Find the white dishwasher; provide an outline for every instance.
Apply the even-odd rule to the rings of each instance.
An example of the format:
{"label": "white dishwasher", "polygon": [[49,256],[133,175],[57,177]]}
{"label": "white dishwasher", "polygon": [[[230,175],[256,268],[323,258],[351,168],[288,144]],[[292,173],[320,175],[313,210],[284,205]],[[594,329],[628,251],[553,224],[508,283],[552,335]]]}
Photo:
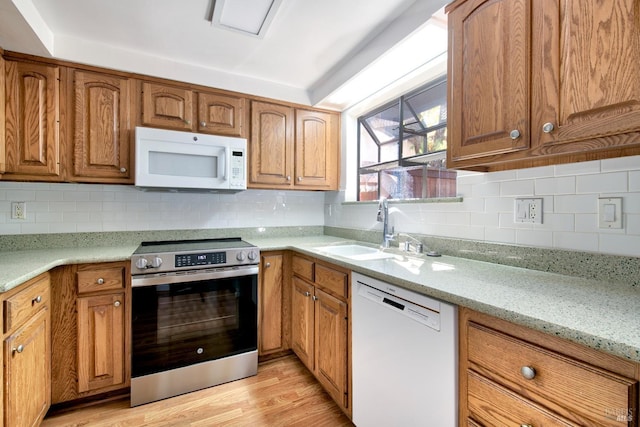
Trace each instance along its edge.
{"label": "white dishwasher", "polygon": [[352,273],[352,380],[353,384],[352,409],[353,422],[359,427],[390,427],[399,426],[442,427],[457,426],[458,392],[457,360],[458,356],[457,307],[357,273]]}

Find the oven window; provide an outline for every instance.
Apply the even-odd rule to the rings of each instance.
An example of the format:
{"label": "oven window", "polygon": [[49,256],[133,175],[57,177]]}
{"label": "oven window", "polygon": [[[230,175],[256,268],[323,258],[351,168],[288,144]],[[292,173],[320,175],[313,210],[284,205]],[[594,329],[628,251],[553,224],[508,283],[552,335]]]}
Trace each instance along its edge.
{"label": "oven window", "polygon": [[257,349],[257,275],[230,278],[132,288],[132,376],[136,377],[177,368],[255,350]]}

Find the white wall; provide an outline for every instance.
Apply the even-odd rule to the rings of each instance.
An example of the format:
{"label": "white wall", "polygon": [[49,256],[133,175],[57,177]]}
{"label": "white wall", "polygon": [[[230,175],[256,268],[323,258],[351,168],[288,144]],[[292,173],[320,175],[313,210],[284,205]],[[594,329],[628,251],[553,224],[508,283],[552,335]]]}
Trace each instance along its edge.
{"label": "white wall", "polygon": [[[395,226],[395,230],[443,237],[467,239],[478,241],[636,256],[640,256],[640,156],[501,172],[463,176],[458,178],[458,195],[464,199],[462,203],[391,203],[390,224]],[[325,210],[325,226],[380,230],[382,225],[376,222],[376,204],[342,204],[345,194],[343,190],[339,193],[327,194]],[[543,198],[543,225],[513,223],[514,197],[534,196]],[[599,229],[597,211],[598,197],[622,197],[623,229]]]}
{"label": "white wall", "polygon": [[[142,192],[131,186],[85,184],[60,184],[5,182],[0,181],[0,234],[28,234],[144,230],[200,229],[248,227],[303,226],[323,226],[324,193],[318,192],[259,190],[249,190],[234,194],[200,194],[153,192]],[[26,201],[27,220],[11,219],[10,209],[12,201]]]}

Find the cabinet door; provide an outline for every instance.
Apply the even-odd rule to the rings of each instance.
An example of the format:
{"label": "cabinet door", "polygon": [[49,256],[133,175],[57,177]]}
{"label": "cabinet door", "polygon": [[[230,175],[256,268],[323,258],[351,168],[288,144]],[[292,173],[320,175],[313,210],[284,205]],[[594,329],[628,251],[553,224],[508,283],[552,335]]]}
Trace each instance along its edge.
{"label": "cabinet door", "polygon": [[335,401],[341,403],[344,407],[348,407],[347,382],[348,384],[347,369],[347,304],[316,288],[315,321],[316,376]]}
{"label": "cabinet door", "polygon": [[49,313],[48,308],[44,307],[28,322],[5,340],[4,345],[4,391],[5,399],[4,426],[32,426],[39,425],[50,406],[50,340]]}
{"label": "cabinet door", "polygon": [[144,82],[142,86],[142,125],[163,127],[177,130],[190,131],[193,129],[193,92],[188,89]]}
{"label": "cabinet door", "polygon": [[116,76],[78,71],[74,71],[75,105],[75,123],[73,147],[74,168],[73,172],[79,181],[120,182],[131,182],[132,177],[130,164],[131,132],[130,123],[131,83],[128,79]]}
{"label": "cabinet door", "polygon": [[292,318],[291,331],[291,341],[292,349],[309,370],[314,371],[314,302],[312,298],[314,294],[314,287],[299,278],[294,276],[292,280],[291,313]]}
{"label": "cabinet door", "polygon": [[456,161],[496,155],[530,148],[530,76],[531,0],[469,0],[449,13],[449,43],[448,112],[448,167],[456,166]]}
{"label": "cabinet door", "polygon": [[259,347],[259,355],[264,355],[284,350],[283,311],[283,282],[284,278],[283,271],[284,265],[283,261],[284,255],[280,253],[276,254],[264,255],[261,258],[261,279],[259,299],[260,312]]}
{"label": "cabinet door", "polygon": [[208,133],[240,137],[244,137],[247,133],[245,121],[246,111],[246,99],[227,95],[208,93],[198,93],[198,131],[204,133]]}
{"label": "cabinet door", "polygon": [[35,175],[42,179],[60,180],[60,145],[58,127],[59,118],[60,68],[56,66],[6,61],[6,130],[6,172],[27,175]]}
{"label": "cabinet door", "polygon": [[295,156],[295,186],[327,190],[332,189],[337,190],[339,170],[339,119],[337,114],[303,110],[296,110],[296,133]]}
{"label": "cabinet door", "polygon": [[533,141],[538,141],[535,154],[551,154],[602,149],[634,143],[630,139],[618,134],[640,130],[640,69],[632,58],[640,56],[640,11],[637,0],[622,0],[611,2],[592,2],[545,0],[533,2],[535,26],[533,50],[536,54],[533,65],[532,134]]}
{"label": "cabinet door", "polygon": [[294,112],[293,108],[280,105],[258,102],[252,102],[252,108],[251,141],[249,145],[249,179],[248,186],[259,187],[280,187],[287,188],[292,185],[292,181],[294,154]]}
{"label": "cabinet door", "polygon": [[124,345],[125,335],[124,327],[125,311],[124,302],[126,296],[122,293],[78,298],[78,386],[79,392],[85,392],[122,383],[125,381]]}

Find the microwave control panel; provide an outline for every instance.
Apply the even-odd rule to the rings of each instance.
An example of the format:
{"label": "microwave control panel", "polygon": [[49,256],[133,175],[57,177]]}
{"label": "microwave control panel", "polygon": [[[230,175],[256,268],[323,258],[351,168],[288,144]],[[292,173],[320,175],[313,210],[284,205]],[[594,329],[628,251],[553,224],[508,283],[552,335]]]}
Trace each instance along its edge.
{"label": "microwave control panel", "polygon": [[232,150],[230,158],[230,187],[239,186],[244,186],[245,180],[245,155],[244,151],[238,150]]}

